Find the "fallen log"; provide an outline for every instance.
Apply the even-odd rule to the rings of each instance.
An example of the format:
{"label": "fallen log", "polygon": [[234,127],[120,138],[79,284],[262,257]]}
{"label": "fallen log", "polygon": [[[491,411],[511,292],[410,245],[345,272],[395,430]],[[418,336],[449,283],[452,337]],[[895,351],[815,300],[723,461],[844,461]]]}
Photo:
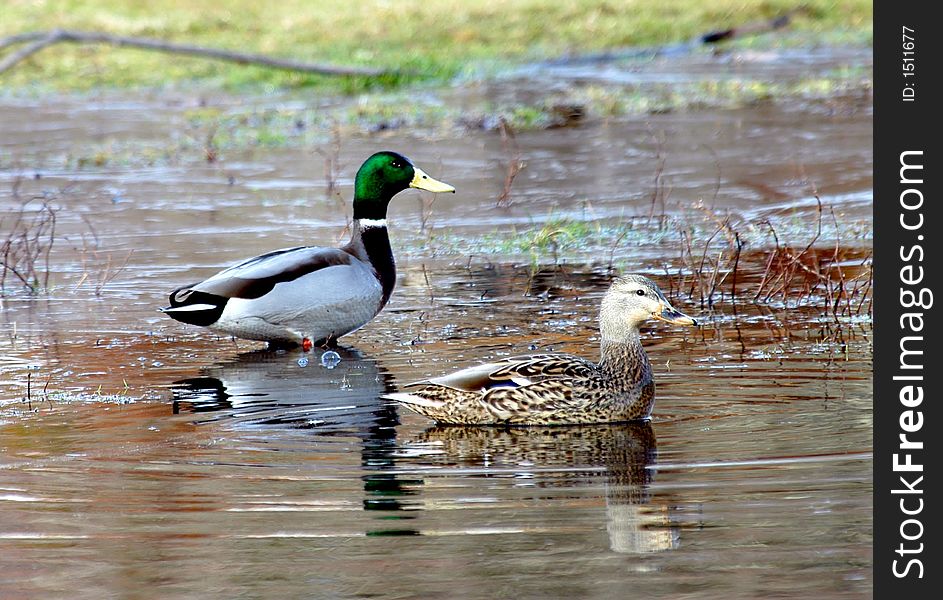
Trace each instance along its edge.
{"label": "fallen log", "polygon": [[721,30],[710,31],[689,41],[653,47],[631,47],[614,49],[596,53],[571,55],[539,62],[536,66],[564,67],[613,62],[627,59],[682,55],[695,51],[698,47],[716,45],[726,41],[754,36],[782,29],[792,24],[793,15],[803,12],[804,8],[800,7],[773,18],[749,23],[739,26]]}
{"label": "fallen log", "polygon": [[115,35],[98,32],[86,32],[61,30],[29,32],[13,35],[0,40],[0,50],[19,44],[28,44],[0,61],[0,73],[7,71],[30,56],[53,44],[66,42],[93,44],[97,43],[125,47],[130,47],[175,54],[180,54],[225,61],[246,65],[257,65],[277,69],[331,76],[360,76],[375,77],[397,73],[396,71],[363,67],[350,67],[304,62],[293,60],[186,44],[178,44],[156,39]]}

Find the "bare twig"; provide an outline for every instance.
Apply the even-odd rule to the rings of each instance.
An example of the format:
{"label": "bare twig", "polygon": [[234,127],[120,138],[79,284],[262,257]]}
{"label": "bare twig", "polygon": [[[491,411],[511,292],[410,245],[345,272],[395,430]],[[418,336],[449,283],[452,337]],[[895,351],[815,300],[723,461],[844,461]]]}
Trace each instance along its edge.
{"label": "bare twig", "polygon": [[655,215],[656,204],[660,205],[661,213],[659,218],[660,222],[660,227],[664,227],[666,223],[666,201],[671,196],[672,186],[665,181],[664,172],[667,158],[664,153],[664,147],[665,143],[664,132],[659,137],[648,123],[647,125],[650,136],[655,144],[655,172],[653,178],[653,184],[649,217],[649,222],[653,221]]}
{"label": "bare twig", "polygon": [[[438,197],[438,193],[420,194],[418,199],[419,203],[419,210],[420,226],[419,233],[431,238],[432,230],[430,222],[433,212],[433,208]],[[438,164],[439,170],[441,170],[442,163],[441,157]]]}
{"label": "bare twig", "polygon": [[515,178],[525,166],[513,129],[503,116],[499,119],[499,130],[502,142],[502,146],[506,155],[508,155],[507,168],[503,190],[497,200],[497,207],[507,208],[510,204],[511,189]]}
{"label": "bare twig", "polygon": [[342,140],[341,127],[337,121],[332,121],[330,138],[327,144],[314,149],[323,158],[323,170],[325,182],[325,198],[334,200],[338,209],[345,217],[345,226],[340,235],[339,239],[347,236],[350,232],[352,224],[352,216],[348,209],[348,205],[339,191],[338,183],[342,169],[342,164],[340,160]]}
{"label": "bare twig", "polygon": [[740,258],[743,246],[739,233],[735,231],[736,254],[735,252],[733,271],[731,299],[735,307],[736,306],[737,286],[737,277]]}
{"label": "bare twig", "polygon": [[612,273],[614,269],[614,255],[616,250],[628,233],[628,228],[625,228],[620,234],[614,241],[611,246],[610,251],[608,266],[608,272]]}
{"label": "bare twig", "polygon": [[205,141],[203,145],[204,153],[207,163],[215,163],[219,157],[219,149],[215,139],[218,128],[218,123],[213,123],[207,130]]}
{"label": "bare twig", "polygon": [[431,306],[435,306],[436,299],[433,286],[431,284],[428,273],[425,263],[422,263],[422,266],[421,266],[425,284],[429,297],[429,301]]}
{"label": "bare twig", "polygon": [[322,156],[324,163],[325,191],[325,198],[335,198],[337,193],[339,179],[341,166],[340,160],[341,142],[341,135],[340,126],[335,120],[331,126],[331,136],[329,142],[326,147],[318,147],[315,151]]}
{"label": "bare twig", "polygon": [[[6,238],[0,241],[0,294],[4,293],[8,275],[13,276],[29,293],[37,293],[41,290],[48,290],[50,273],[49,255],[55,239],[55,230],[57,209],[52,206],[50,198],[44,195],[35,197],[22,201],[18,211],[14,214]],[[19,199],[18,182],[14,182],[13,197]],[[35,201],[40,203],[38,209],[29,211],[30,205]],[[0,226],[5,224],[0,218]]]}
{"label": "bare twig", "polygon": [[715,167],[716,174],[714,186],[711,203],[711,210],[714,210],[721,186],[722,180],[722,170],[719,159],[715,150],[710,146],[705,146],[705,147],[712,157]]}
{"label": "bare twig", "polygon": [[[860,314],[865,301],[866,300],[870,300],[871,296],[871,290],[873,282],[873,264],[872,255],[869,253],[863,264],[867,264],[868,268],[868,273],[864,290],[861,293],[861,298],[855,311],[855,314]],[[871,302],[869,302],[868,310],[868,314],[871,314]]]}
{"label": "bare twig", "polygon": [[101,296],[105,286],[116,278],[126,267],[135,249],[130,249],[125,256],[122,262],[115,267],[112,265],[112,253],[108,254],[105,264],[99,276],[95,289],[95,296]]}

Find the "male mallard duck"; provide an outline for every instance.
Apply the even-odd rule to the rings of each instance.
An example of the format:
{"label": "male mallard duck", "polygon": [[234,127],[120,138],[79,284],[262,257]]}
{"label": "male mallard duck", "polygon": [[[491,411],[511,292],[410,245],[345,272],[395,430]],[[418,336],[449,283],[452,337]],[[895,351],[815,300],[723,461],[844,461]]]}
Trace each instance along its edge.
{"label": "male mallard duck", "polygon": [[544,354],[509,358],[499,362],[472,367],[447,375],[411,384],[405,387],[417,387],[414,391],[383,395],[421,414],[446,424],[476,424],[551,425],[617,422],[649,418],[654,404],[654,383],[651,367],[640,340],[639,324],[651,318],[675,324],[696,325],[696,320],[673,308],[655,283],[643,276],[631,275],[615,280],[603,299],[600,312],[601,360],[595,363],[576,356],[561,354]]}
{"label": "male mallard duck", "polygon": [[386,225],[387,207],[394,195],[410,187],[435,192],[455,192],[454,187],[431,178],[404,156],[393,152],[379,152],[368,158],[357,172],[355,183],[351,241],[339,248],[305,246],[278,250],[249,259],[196,284],[179,288],[170,294],[170,307],[160,309],[176,320],[242,338],[282,344],[301,344],[306,351],[315,344],[332,343],[338,338],[359,328],[376,316],[388,301],[395,284],[395,266]]}

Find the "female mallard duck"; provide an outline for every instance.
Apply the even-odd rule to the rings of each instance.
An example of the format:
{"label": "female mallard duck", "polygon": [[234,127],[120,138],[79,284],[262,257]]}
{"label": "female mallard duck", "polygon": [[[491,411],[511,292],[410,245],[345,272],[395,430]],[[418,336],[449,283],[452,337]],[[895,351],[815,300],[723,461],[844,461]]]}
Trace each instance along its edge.
{"label": "female mallard duck", "polygon": [[305,246],[278,250],[249,259],[196,284],[181,287],[170,294],[170,306],[161,310],[176,320],[242,338],[281,344],[300,345],[306,350],[316,344],[332,343],[338,338],[359,328],[376,316],[387,302],[394,288],[396,271],[386,225],[387,207],[394,195],[410,187],[435,192],[455,192],[454,187],[431,178],[405,157],[393,152],[379,152],[368,158],[357,172],[355,183],[351,241],[339,248]]}
{"label": "female mallard duck", "polygon": [[600,313],[601,359],[598,364],[572,355],[546,354],[509,358],[502,361],[469,368],[447,375],[411,384],[405,387],[416,387],[415,391],[388,394],[384,396],[441,423],[462,424],[562,425],[627,421],[649,418],[654,404],[654,384],[651,366],[641,343],[639,328],[641,323],[652,318],[675,324],[696,325],[696,320],[673,308],[655,283],[643,276],[631,275],[615,280],[603,299]]}

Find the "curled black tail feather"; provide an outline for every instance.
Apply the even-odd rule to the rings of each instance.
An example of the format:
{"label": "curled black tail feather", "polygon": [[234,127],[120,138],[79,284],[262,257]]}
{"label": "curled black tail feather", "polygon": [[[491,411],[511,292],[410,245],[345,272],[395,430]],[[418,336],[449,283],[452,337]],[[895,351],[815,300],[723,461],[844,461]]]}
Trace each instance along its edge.
{"label": "curled black tail feather", "polygon": [[[176,320],[184,323],[205,327],[213,324],[219,319],[229,299],[225,297],[195,290],[188,286],[176,290],[169,295],[170,307],[160,309]],[[205,308],[187,309],[198,305]]]}

